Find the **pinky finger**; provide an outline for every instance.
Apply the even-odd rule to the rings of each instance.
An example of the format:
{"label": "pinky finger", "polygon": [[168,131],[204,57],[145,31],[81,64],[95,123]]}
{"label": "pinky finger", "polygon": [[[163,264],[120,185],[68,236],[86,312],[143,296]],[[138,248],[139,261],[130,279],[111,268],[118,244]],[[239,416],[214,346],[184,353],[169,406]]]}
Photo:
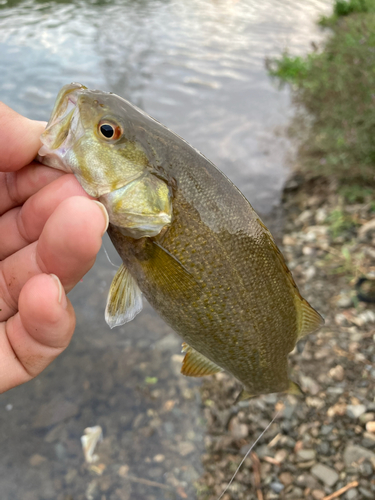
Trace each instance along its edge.
{"label": "pinky finger", "polygon": [[32,278],[24,285],[19,297],[19,312],[5,323],[2,332],[0,326],[0,393],[30,380],[46,368],[68,345],[73,334],[75,326],[75,314],[72,306],[66,297],[63,287],[57,277],[53,275],[41,274]]}

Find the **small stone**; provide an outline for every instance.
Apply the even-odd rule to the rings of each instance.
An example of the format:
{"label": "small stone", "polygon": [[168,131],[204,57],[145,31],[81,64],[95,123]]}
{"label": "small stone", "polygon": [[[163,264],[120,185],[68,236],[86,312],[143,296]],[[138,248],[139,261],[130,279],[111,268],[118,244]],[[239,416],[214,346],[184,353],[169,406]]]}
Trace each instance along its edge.
{"label": "small stone", "polygon": [[358,404],[360,405],[347,405],[346,414],[351,418],[359,418],[362,414],[366,412],[366,406],[364,405]]}
{"label": "small stone", "polygon": [[359,417],[359,419],[362,424],[366,424],[367,422],[374,421],[375,419],[375,414],[372,412],[367,412],[363,414]]}
{"label": "small stone", "polygon": [[283,463],[286,458],[287,458],[288,454],[287,450],[281,449],[276,452],[274,457],[277,462],[282,463]]}
{"label": "small stone", "polygon": [[304,272],[304,276],[306,281],[308,281],[312,279],[316,274],[316,268],[313,266],[309,266]]}
{"label": "small stone", "polygon": [[154,456],[153,459],[154,462],[159,463],[163,462],[165,460],[165,456],[162,454],[158,454]]}
{"label": "small stone", "polygon": [[191,442],[187,441],[183,441],[178,444],[178,450],[181,456],[186,456],[195,451],[195,445]]}
{"label": "small stone", "polygon": [[61,399],[61,396],[53,399],[49,402],[41,406],[33,422],[32,427],[35,429],[41,429],[58,423],[68,419],[75,416],[79,413],[79,407],[74,403]]}
{"label": "small stone", "polygon": [[296,477],[295,481],[297,485],[305,488],[314,489],[318,489],[320,485],[317,479],[311,475],[307,473],[304,473]]}
{"label": "small stone", "polygon": [[126,477],[128,474],[129,470],[129,466],[127,465],[121,465],[118,471],[118,475],[121,477]]}
{"label": "small stone", "polygon": [[285,486],[287,486],[293,483],[294,479],[293,475],[289,472],[284,472],[279,475],[279,479],[281,483]]}
{"label": "small stone", "polygon": [[353,488],[346,492],[345,500],[356,500],[358,497],[358,493],[356,489]]}
{"label": "small stone", "polygon": [[311,472],[314,475],[321,481],[328,486],[331,487],[336,483],[339,478],[339,476],[336,471],[329,467],[320,463],[318,463],[312,467]]}
{"label": "small stone", "polygon": [[375,421],[370,421],[366,423],[366,430],[371,433],[375,433]]}
{"label": "small stone", "polygon": [[311,494],[314,499],[315,500],[322,500],[326,495],[324,491],[316,489],[314,489],[311,493]]}
{"label": "small stone", "polygon": [[288,499],[299,500],[301,500],[302,499],[304,494],[302,489],[298,487],[294,487],[290,493],[288,493]]}
{"label": "small stone", "polygon": [[277,481],[275,481],[270,483],[270,488],[276,493],[282,493],[280,492],[284,489],[284,485]]}
{"label": "small stone", "polygon": [[375,466],[375,453],[369,450],[358,445],[348,445],[344,451],[343,457],[346,467],[350,467],[358,461],[362,461],[365,459],[369,460]]}
{"label": "small stone", "polygon": [[359,491],[361,494],[363,499],[367,499],[372,500],[374,499],[374,495],[373,492],[372,492],[366,488],[362,487],[359,487]]}
{"label": "small stone", "polygon": [[329,408],[327,412],[327,416],[329,417],[338,416],[343,416],[346,412],[347,405],[344,403],[336,403],[336,404]]}
{"label": "small stone", "polygon": [[329,371],[329,375],[333,380],[337,381],[341,381],[344,379],[345,373],[343,367],[340,365],[336,365],[336,366],[330,369]]}
{"label": "small stone", "polygon": [[302,375],[300,375],[300,380],[302,388],[303,391],[308,392],[313,396],[316,396],[321,389],[319,385],[317,384],[315,380],[310,377]]}
{"label": "small stone", "polygon": [[230,421],[228,428],[230,433],[233,437],[235,439],[243,439],[247,437],[248,435],[248,428],[246,424],[240,423],[238,417],[233,417]]}
{"label": "small stone", "polygon": [[297,242],[296,239],[288,235],[285,235],[283,238],[283,245],[286,246],[294,246],[296,243]]}
{"label": "small stone", "polygon": [[352,303],[352,299],[349,295],[345,294],[340,294],[336,302],[336,306],[345,309],[351,307]]}
{"label": "small stone", "polygon": [[298,461],[308,461],[315,460],[316,456],[316,454],[315,450],[311,449],[302,449],[298,451],[296,455]]}
{"label": "small stone", "polygon": [[29,464],[33,467],[37,467],[47,460],[46,457],[42,456],[38,454],[35,454],[31,456],[29,460]]}
{"label": "small stone", "polygon": [[322,399],[315,396],[307,396],[305,400],[307,406],[312,407],[318,409],[318,410],[323,408],[325,405],[325,401]]}

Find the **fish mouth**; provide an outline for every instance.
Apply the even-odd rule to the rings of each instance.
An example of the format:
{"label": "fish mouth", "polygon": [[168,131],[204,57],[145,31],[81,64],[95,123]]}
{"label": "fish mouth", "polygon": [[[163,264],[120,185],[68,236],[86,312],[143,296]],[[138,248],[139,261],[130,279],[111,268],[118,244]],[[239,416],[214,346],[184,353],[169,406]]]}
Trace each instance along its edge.
{"label": "fish mouth", "polygon": [[41,136],[42,147],[38,150],[37,160],[46,165],[67,172],[72,172],[70,166],[64,161],[66,156],[73,144],[83,136],[84,131],[79,114],[79,108],[77,105],[79,95],[88,88],[78,83],[73,83],[64,86],[60,91],[58,95],[49,121],[45,130]]}

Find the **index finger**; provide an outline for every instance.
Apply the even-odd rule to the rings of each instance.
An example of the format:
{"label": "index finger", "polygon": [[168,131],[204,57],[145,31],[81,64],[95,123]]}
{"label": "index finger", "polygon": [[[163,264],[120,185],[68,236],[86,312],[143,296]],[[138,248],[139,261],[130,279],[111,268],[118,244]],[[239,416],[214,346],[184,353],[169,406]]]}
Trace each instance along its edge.
{"label": "index finger", "polygon": [[31,120],[19,114],[0,101],[0,171],[6,172],[18,170],[31,162],[36,156],[41,145],[40,136],[43,132],[45,128],[45,123]]}

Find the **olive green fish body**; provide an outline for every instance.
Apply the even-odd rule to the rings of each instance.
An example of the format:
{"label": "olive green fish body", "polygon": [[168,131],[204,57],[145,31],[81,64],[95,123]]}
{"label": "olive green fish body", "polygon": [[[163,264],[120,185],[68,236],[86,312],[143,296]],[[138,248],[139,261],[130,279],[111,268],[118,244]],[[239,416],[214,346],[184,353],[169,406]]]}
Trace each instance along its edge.
{"label": "olive green fish body", "polygon": [[[299,338],[321,326],[323,320],[300,295],[292,277],[270,233],[243,195],[211,162],[180,138],[144,113],[117,96],[89,90],[75,83],[62,90],[44,137],[44,145],[40,152],[45,163],[74,172],[86,190],[105,204],[110,214],[109,234],[124,263],[112,283],[106,314],[107,320],[111,326],[131,320],[142,308],[138,287],[156,310],[185,341],[182,373],[192,376],[206,375],[224,369],[244,384],[247,394],[256,395],[264,393],[287,391],[290,387],[287,358]],[[66,139],[56,146],[64,135],[59,128],[59,122],[67,123],[70,131],[65,133]],[[67,95],[76,107],[74,112],[66,105]]]}

